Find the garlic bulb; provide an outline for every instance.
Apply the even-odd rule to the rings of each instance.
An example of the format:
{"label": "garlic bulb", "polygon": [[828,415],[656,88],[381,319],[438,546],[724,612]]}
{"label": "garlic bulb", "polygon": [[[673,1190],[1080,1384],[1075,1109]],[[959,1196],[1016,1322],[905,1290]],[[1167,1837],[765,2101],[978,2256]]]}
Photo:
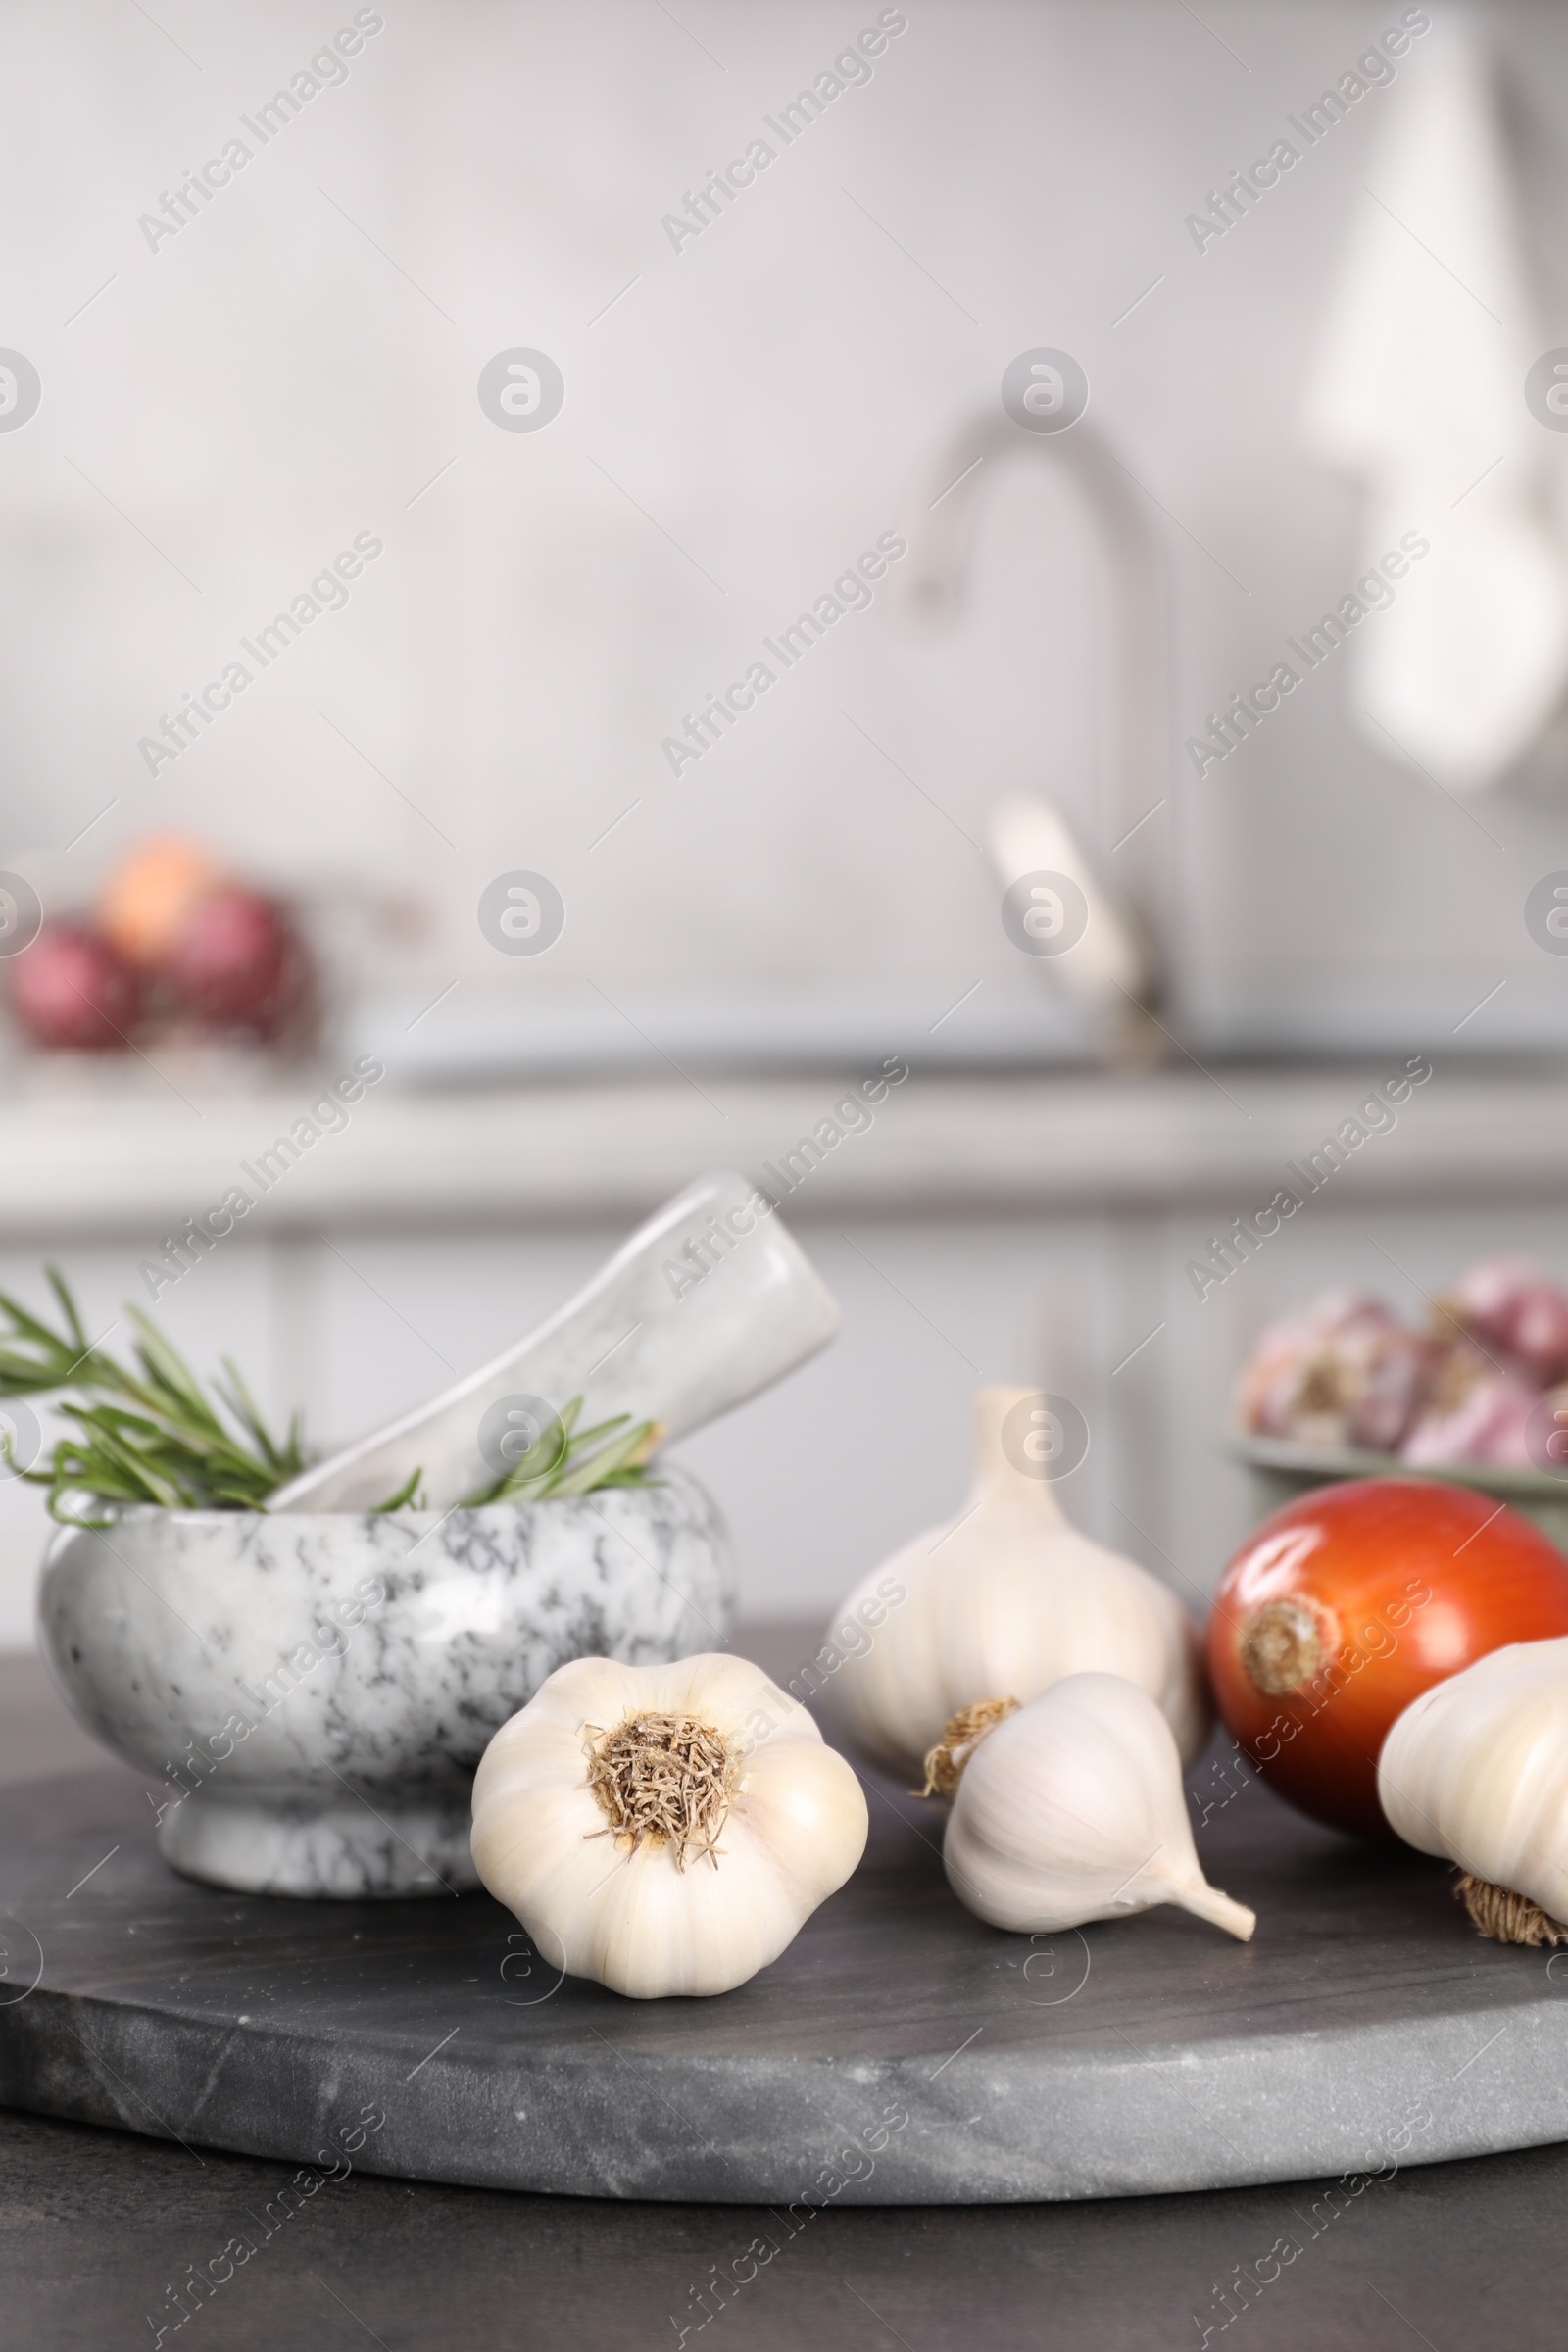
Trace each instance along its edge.
{"label": "garlic bulb", "polygon": [[973,1740],[963,1762],[944,1841],[944,1864],[954,1891],[980,1918],[1017,1933],[1050,1933],[1172,1902],[1247,1941],[1256,1926],[1253,1912],[1206,1885],[1191,1836],[1176,1741],[1162,1712],[1144,1691],[1114,1674],[1072,1674]]}
{"label": "garlic bulb", "polygon": [[1342,1287],[1324,1293],[1291,1315],[1268,1326],[1256,1341],[1237,1386],[1234,1410],[1241,1426],[1260,1434],[1325,1447],[1353,1446],[1373,1451],[1396,1447],[1421,1404],[1429,1351],[1423,1341],[1404,1329],[1382,1299]]}
{"label": "garlic bulb", "polygon": [[1092,1670],[1121,1675],[1154,1699],[1169,1721],[1185,1763],[1200,1754],[1212,1723],[1197,1629],[1174,1594],[1152,1575],[1067,1525],[1054,1482],[1033,1459],[1045,1400],[1030,1389],[980,1389],[975,1399],[976,1478],[964,1509],[953,1522],[921,1535],[851,1592],[817,1660],[831,1678],[825,1693],[836,1728],[898,1771],[914,1772],[956,1710],[998,1694],[1031,1700],[1065,1676]]}
{"label": "garlic bulb", "polygon": [[809,1715],[753,1665],[731,1655],[706,1654],[642,1669],[591,1656],[555,1670],[529,1703],[497,1732],[479,1764],[473,1790],[472,1853],[480,1879],[529,1932],[546,1963],[637,1998],[728,1991],[778,1957],[812,1911],[851,1876],[869,1831],[865,1801],[853,1768],[824,1742]]}
{"label": "garlic bulb", "polygon": [[1455,1325],[1481,1344],[1494,1363],[1500,1354],[1504,1369],[1514,1369],[1527,1387],[1539,1391],[1568,1379],[1568,1296],[1529,1260],[1501,1256],[1481,1261],[1469,1267],[1436,1303],[1435,1322],[1439,1339],[1448,1341]]}
{"label": "garlic bulb", "polygon": [[1558,1639],[1503,1645],[1425,1691],[1396,1719],[1380,1750],[1378,1796],[1391,1825],[1409,1845],[1458,1864],[1463,1874],[1458,1886],[1473,1922],[1483,1934],[1514,1942],[1568,1941],[1568,1642]]}

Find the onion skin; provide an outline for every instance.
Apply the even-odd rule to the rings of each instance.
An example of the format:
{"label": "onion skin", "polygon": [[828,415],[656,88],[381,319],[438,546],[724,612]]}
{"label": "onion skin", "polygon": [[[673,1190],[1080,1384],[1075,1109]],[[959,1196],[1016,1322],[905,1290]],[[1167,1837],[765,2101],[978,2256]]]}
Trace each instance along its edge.
{"label": "onion skin", "polygon": [[9,974],[12,1010],[33,1044],[52,1051],[107,1052],[125,1051],[139,1017],[141,990],[138,976],[108,941],[82,921],[47,923],[31,946],[18,956]]}
{"label": "onion skin", "polygon": [[1318,1488],[1261,1522],[1230,1562],[1217,1589],[1205,1640],[1218,1712],[1239,1743],[1276,1792],[1318,1821],[1364,1837],[1393,1837],[1377,1795],[1378,1753],[1396,1717],[1427,1689],[1507,1643],[1568,1636],[1568,1559],[1529,1521],[1481,1493],[1429,1480],[1374,1479]]}

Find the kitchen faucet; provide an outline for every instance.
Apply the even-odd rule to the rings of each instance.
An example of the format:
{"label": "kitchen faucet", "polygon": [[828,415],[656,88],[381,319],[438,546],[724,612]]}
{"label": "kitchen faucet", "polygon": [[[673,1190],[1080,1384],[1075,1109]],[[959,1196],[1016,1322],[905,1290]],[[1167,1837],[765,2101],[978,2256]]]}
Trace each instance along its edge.
{"label": "kitchen faucet", "polygon": [[914,491],[905,527],[911,558],[904,578],[904,602],[915,614],[943,622],[956,616],[970,561],[981,498],[1006,463],[1034,456],[1069,473],[1094,522],[1107,588],[1099,749],[1102,780],[1093,840],[1081,847],[1054,806],[1031,795],[1011,794],[995,804],[988,822],[991,851],[1006,885],[1032,869],[1066,871],[1078,883],[1090,906],[1089,927],[1079,945],[1052,965],[1074,994],[1102,1019],[1110,1057],[1147,1061],[1165,1037],[1151,1017],[1161,1004],[1169,970],[1171,824],[1168,720],[1172,611],[1164,549],[1148,516],[1144,496],[1100,432],[1083,417],[1068,429],[1039,434],[1020,427],[999,405],[974,416],[944,444]]}

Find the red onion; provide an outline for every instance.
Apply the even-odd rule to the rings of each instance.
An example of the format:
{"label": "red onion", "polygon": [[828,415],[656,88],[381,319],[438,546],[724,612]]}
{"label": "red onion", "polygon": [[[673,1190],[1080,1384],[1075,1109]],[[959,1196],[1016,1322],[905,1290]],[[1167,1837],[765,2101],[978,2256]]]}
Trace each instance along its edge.
{"label": "red onion", "polygon": [[11,1002],[18,1020],[34,1043],[45,1048],[83,1051],[113,1051],[126,1048],[138,1014],[140,994],[136,975],[108,941],[83,924],[63,922],[46,926],[32,945],[17,957],[11,969]]}

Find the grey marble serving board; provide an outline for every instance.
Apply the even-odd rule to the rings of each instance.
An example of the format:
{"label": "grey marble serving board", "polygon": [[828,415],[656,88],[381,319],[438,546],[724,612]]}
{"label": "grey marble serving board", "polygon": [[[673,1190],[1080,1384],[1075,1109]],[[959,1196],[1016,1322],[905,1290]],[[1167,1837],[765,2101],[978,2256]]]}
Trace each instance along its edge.
{"label": "grey marble serving board", "polygon": [[1028,1940],[977,1923],[949,1894],[936,1851],[940,1815],[889,1783],[869,1782],[873,1835],[863,1867],[772,1969],[721,1999],[638,2004],[578,1982],[558,1983],[501,1908],[483,1896],[350,1905],[241,1897],[181,1881],[160,1858],[142,1786],[118,1769],[0,1792],[0,2103],[155,2135],[311,2164],[368,2109],[384,2117],[353,2162],[393,2176],[589,2196],[757,2203],[957,2204],[1097,2197],[1378,2170],[1568,2138],[1568,1957],[1483,1943],[1467,1927],[1443,1868],[1410,1852],[1352,1844],[1297,1819],[1260,1787],[1205,1767],[1194,1777],[1207,1803],[1235,1788],[1199,1835],[1209,1877],[1259,1913],[1256,1941],[1242,1947],[1175,1910]]}

